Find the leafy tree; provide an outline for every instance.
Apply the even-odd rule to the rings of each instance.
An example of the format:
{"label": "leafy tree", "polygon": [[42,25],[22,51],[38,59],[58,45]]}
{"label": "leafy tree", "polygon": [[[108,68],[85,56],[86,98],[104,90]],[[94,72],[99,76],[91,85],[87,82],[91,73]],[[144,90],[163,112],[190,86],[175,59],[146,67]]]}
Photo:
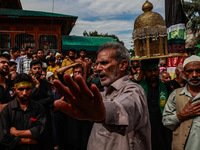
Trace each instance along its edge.
{"label": "leafy tree", "polygon": [[111,37],[115,39],[115,40],[123,45],[124,45],[124,42],[119,40],[119,38],[115,35],[114,34],[110,35],[107,33],[105,34],[99,33],[95,30],[96,31],[92,31],[90,32],[89,30],[89,33],[86,31],[83,32],[83,36],[88,36],[101,37]]}
{"label": "leafy tree", "polygon": [[195,48],[196,48],[199,43],[200,45],[200,0],[192,0],[189,2],[184,2],[184,8],[188,18],[189,18],[190,22],[189,26],[189,30],[190,28],[195,36],[196,34],[196,38],[193,39],[193,42],[192,47]]}

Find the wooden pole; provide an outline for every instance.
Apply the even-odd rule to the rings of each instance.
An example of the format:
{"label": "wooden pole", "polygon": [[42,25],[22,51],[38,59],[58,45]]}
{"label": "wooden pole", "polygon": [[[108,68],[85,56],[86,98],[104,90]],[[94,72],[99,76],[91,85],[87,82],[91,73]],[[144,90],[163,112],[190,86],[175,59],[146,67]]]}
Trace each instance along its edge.
{"label": "wooden pole", "polygon": [[165,55],[168,55],[168,49],[167,36],[164,37],[165,45]]}
{"label": "wooden pole", "polygon": [[148,36],[146,39],[146,43],[147,53],[147,57],[150,57],[151,56],[150,51],[150,41]]}
{"label": "wooden pole", "polygon": [[165,54],[163,52],[163,46],[162,37],[160,35],[158,41],[159,39],[158,43],[159,41],[159,54],[161,55]]}
{"label": "wooden pole", "polygon": [[135,57],[138,57],[136,58],[140,57],[140,48],[139,39],[135,39],[137,40],[134,40],[135,53]]}

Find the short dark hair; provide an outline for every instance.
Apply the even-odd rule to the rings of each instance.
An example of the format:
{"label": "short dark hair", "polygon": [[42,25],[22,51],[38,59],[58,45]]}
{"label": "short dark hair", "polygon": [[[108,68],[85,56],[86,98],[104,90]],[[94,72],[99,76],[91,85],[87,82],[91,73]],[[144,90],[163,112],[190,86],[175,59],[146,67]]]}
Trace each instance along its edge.
{"label": "short dark hair", "polygon": [[0,58],[8,58],[6,59],[10,60],[10,55],[8,54],[0,54]]}
{"label": "short dark hair", "polygon": [[81,49],[80,52],[82,51],[86,52],[86,49]]}
{"label": "short dark hair", "polygon": [[14,80],[14,84],[24,81],[30,82],[33,83],[32,80],[32,79],[29,75],[25,73],[20,73],[22,74],[19,74],[16,76]]}
{"label": "short dark hair", "polygon": [[74,49],[70,49],[69,52],[71,51],[72,52],[76,53],[76,50]]}
{"label": "short dark hair", "polygon": [[38,51],[42,51],[44,54],[44,50],[42,49],[37,49],[37,54],[38,52]]}
{"label": "short dark hair", "polygon": [[82,68],[81,69],[84,74],[84,69],[82,65],[80,64],[77,65],[73,67],[74,70],[78,68]]}
{"label": "short dark hair", "polygon": [[15,48],[12,48],[12,53],[14,53],[18,51],[19,51],[21,50],[17,47],[13,47]]}
{"label": "short dark hair", "polygon": [[32,60],[30,64],[30,68],[32,68],[33,64],[34,65],[40,64],[42,68],[42,62],[39,60]]}
{"label": "short dark hair", "polygon": [[24,49],[27,51],[30,49],[34,49],[32,48],[34,47],[28,46]]}
{"label": "short dark hair", "polygon": [[51,62],[55,62],[55,58],[56,57],[52,56],[47,60]]}
{"label": "short dark hair", "polygon": [[9,65],[10,67],[14,65],[16,65],[18,64],[14,61],[9,61]]}

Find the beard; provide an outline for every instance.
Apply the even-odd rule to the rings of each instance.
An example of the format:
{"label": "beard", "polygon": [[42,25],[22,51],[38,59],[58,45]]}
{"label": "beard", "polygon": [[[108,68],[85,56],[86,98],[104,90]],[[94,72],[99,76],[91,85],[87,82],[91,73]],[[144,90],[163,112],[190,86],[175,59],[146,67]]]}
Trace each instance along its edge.
{"label": "beard", "polygon": [[[118,74],[119,76],[119,74],[117,70],[118,69],[117,66],[111,75],[106,75],[106,73],[100,73],[100,81],[102,85],[108,87],[109,86],[116,81],[119,77]],[[101,80],[101,76],[104,76],[106,78],[103,80]]]}
{"label": "beard", "polygon": [[19,99],[23,104],[23,102],[27,102],[29,99],[30,98],[24,97],[19,97],[17,94],[17,99]]}
{"label": "beard", "polygon": [[8,75],[9,71],[9,69],[5,69],[7,70],[5,71],[2,69],[0,69],[0,74],[4,75],[4,76]]}
{"label": "beard", "polygon": [[28,57],[31,58],[32,58],[32,54],[27,53]]}
{"label": "beard", "polygon": [[[192,78],[191,79],[187,79],[188,84],[190,84],[192,86],[199,86],[200,84],[200,78],[194,78],[196,79]],[[195,81],[193,80],[197,81],[199,81],[195,83],[191,81]]]}
{"label": "beard", "polygon": [[151,83],[153,83],[158,81],[158,77],[153,75],[148,78],[146,79]]}
{"label": "beard", "polygon": [[83,55],[79,56],[83,59],[85,58],[85,55]]}
{"label": "beard", "polygon": [[69,56],[69,57],[72,61],[75,57],[73,56]]}

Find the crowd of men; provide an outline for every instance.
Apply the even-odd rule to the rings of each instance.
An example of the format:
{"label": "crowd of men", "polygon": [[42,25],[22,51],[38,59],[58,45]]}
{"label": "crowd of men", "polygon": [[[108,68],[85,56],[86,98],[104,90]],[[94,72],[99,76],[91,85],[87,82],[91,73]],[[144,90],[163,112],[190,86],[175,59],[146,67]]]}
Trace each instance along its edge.
{"label": "crowd of men", "polygon": [[29,149],[44,150],[42,149],[51,150],[55,149],[64,150],[109,150],[113,149],[118,150],[173,150],[190,149],[197,150],[200,145],[198,141],[200,133],[199,129],[200,123],[199,119],[200,111],[200,57],[193,55],[185,59],[184,63],[177,66],[175,71],[176,77],[172,81],[166,67],[163,63],[159,65],[159,59],[136,61],[131,62],[129,53],[125,47],[117,43],[108,42],[102,45],[97,53],[97,57],[92,63],[92,59],[88,58],[84,49],[80,50],[78,55],[74,49],[70,49],[66,55],[56,52],[57,53],[49,52],[45,57],[43,50],[39,49],[35,53],[32,47],[27,47],[24,52],[18,48],[13,48],[8,52],[0,55],[0,133],[0,149],[28,150]]}

